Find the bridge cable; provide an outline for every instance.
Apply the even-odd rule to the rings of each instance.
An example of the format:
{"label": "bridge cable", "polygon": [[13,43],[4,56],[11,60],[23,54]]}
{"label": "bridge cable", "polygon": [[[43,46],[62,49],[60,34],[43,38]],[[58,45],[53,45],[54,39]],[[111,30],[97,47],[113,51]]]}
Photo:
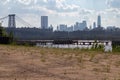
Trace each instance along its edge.
{"label": "bridge cable", "polygon": [[24,26],[29,27],[34,27],[32,25],[25,21],[21,18],[17,16],[16,15],[16,20],[18,20],[18,22],[22,23]]}
{"label": "bridge cable", "polygon": [[6,17],[0,18],[0,20],[4,20],[4,19],[8,18],[8,16],[4,16]]}

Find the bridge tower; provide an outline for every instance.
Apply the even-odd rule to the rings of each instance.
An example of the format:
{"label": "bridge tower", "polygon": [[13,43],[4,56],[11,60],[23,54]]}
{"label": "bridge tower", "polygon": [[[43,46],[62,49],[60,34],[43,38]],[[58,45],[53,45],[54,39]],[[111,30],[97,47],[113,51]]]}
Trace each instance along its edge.
{"label": "bridge tower", "polygon": [[16,28],[16,23],[15,18],[15,14],[9,14],[8,17],[9,18],[8,21],[8,27],[11,28]]}

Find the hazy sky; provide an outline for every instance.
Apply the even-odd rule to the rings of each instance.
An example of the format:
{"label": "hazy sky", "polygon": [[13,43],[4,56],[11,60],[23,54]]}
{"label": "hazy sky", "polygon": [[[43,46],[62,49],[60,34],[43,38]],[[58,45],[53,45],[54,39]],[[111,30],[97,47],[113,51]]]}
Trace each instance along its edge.
{"label": "hazy sky", "polygon": [[90,24],[91,26],[93,22],[97,20],[97,15],[100,14],[102,18],[102,26],[107,26],[111,25],[120,26],[120,0],[0,0],[0,17],[3,17],[9,14],[15,14],[23,19],[34,26],[40,26],[40,16],[45,15],[49,16],[49,25],[52,24],[56,27],[57,25],[62,24],[72,25],[76,22],[81,22],[82,20],[86,20],[88,23],[88,27]]}

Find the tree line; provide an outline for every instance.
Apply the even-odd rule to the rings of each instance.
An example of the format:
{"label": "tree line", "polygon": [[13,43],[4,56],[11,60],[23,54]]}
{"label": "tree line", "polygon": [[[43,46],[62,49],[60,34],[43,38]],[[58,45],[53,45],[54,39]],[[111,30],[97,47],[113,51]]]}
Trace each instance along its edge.
{"label": "tree line", "polygon": [[76,31],[71,32],[61,31],[53,31],[49,29],[45,29],[31,28],[6,28],[7,33],[9,33],[10,35],[11,31],[13,35],[16,39],[21,40],[58,40],[63,39],[78,40],[115,40],[120,41],[120,29],[112,30],[106,30],[100,29],[92,30]]}

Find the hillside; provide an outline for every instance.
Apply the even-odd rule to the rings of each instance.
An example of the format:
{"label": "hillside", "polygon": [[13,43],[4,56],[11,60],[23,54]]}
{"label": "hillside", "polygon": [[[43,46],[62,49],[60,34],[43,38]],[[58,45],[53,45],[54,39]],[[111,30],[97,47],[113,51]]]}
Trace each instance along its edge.
{"label": "hillside", "polygon": [[34,47],[16,46],[4,45],[0,45],[0,80],[120,80],[120,55],[117,53],[105,53],[101,51],[90,51],[75,49],[62,49],[46,48]]}

